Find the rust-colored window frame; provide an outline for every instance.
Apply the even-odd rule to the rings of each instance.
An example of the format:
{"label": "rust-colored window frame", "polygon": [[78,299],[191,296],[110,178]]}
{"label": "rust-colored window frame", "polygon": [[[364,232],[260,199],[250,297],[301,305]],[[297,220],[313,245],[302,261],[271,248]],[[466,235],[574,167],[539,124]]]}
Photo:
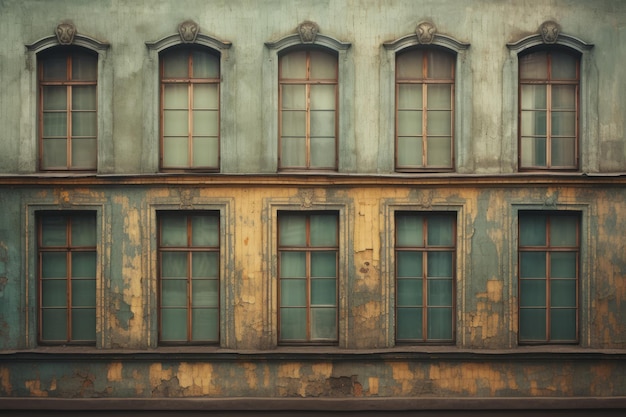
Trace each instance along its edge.
{"label": "rust-colored window frame", "polygon": [[[38,344],[43,345],[95,345],[97,340],[76,340],[72,339],[72,312],[74,308],[72,301],[72,254],[82,252],[82,253],[93,252],[97,253],[97,244],[93,246],[74,246],[71,241],[73,221],[79,217],[96,217],[95,213],[88,211],[54,212],[45,211],[37,214],[37,242],[38,260],[37,264],[38,290]],[[43,331],[44,324],[43,315],[44,309],[54,309],[54,307],[44,307],[43,298],[43,285],[44,281],[43,274],[43,257],[45,253],[66,253],[66,294],[65,309],[67,310],[66,317],[66,340],[48,340],[43,338]],[[43,246],[43,219],[47,216],[65,218],[66,224],[66,244],[61,246]],[[82,306],[82,308],[91,308],[96,309],[97,305],[89,306]]]}
{"label": "rust-colored window frame", "polygon": [[[415,47],[400,52],[396,55],[408,54],[418,51],[423,51],[422,68],[422,73],[424,76],[420,78],[404,78],[400,79],[398,76],[399,72],[397,68],[399,64],[396,59],[395,100],[395,121],[394,125],[395,149],[394,165],[397,172],[449,172],[454,171],[455,163],[455,89],[456,67],[456,54],[448,50],[441,48],[434,47],[420,48]],[[398,114],[401,109],[399,107],[399,91],[402,85],[422,85],[422,130],[421,134],[422,142],[422,166],[400,166],[398,162],[399,144]],[[450,166],[438,165],[432,165],[428,163],[428,137],[433,135],[428,135],[428,89],[429,85],[449,85],[451,90],[450,105]],[[430,51],[447,54],[452,58],[450,78],[433,78],[433,75],[428,73],[428,53]]]}
{"label": "rust-colored window frame", "polygon": [[[339,118],[339,66],[337,53],[323,48],[294,48],[283,53],[279,56],[278,73],[279,84],[278,99],[278,105],[279,109],[278,116],[278,148],[279,152],[278,157],[278,162],[279,170],[284,171],[315,170],[337,170],[338,166]],[[312,85],[335,85],[335,123],[334,130],[335,150],[334,167],[311,167],[311,158],[311,89]],[[286,111],[283,107],[283,92],[282,90],[284,85],[305,85],[306,105],[305,150],[305,166],[283,166],[282,161],[282,122],[283,112]],[[317,79],[311,78],[310,54],[312,51],[321,52],[333,57],[335,64],[334,72],[336,77],[333,80],[327,79]],[[283,57],[296,52],[306,52],[306,79],[291,79],[283,78],[281,61]]]}
{"label": "rust-colored window frame", "polygon": [[[542,80],[532,79],[522,79],[520,74],[518,85],[518,165],[520,171],[577,171],[580,166],[580,108],[581,58],[580,54],[567,48],[562,47],[550,48],[541,47],[530,49],[519,55],[519,69],[518,73],[521,74],[522,58],[527,55],[537,52],[546,52],[547,56],[547,67],[548,75],[547,79]],[[546,85],[546,166],[523,166],[522,143],[522,87],[525,85]],[[575,129],[574,148],[575,162],[574,166],[552,167],[552,149],[551,142],[554,135],[552,133],[552,87],[560,85],[573,85],[576,87],[575,108]],[[564,80],[552,79],[552,52],[559,52],[568,54],[576,58],[576,80]],[[533,138],[543,136],[535,134]]]}
{"label": "rust-colored window frame", "polygon": [[[278,307],[278,340],[280,345],[335,345],[338,343],[339,303],[339,213],[335,211],[308,211],[304,212],[294,211],[281,211],[278,215],[278,232],[277,236],[280,236],[280,221],[281,215],[302,215],[306,217],[306,246],[281,246],[279,238],[278,249]],[[293,340],[295,339],[282,340],[280,332],[280,318],[281,316],[280,311],[284,308],[302,308],[300,307],[283,307],[281,304],[281,266],[280,257],[283,252],[305,252],[306,292],[306,338],[302,340]],[[336,312],[335,319],[335,325],[337,332],[334,340],[316,340],[311,338],[311,310],[312,306],[311,297],[311,254],[314,252],[330,252],[332,251],[336,252],[335,303]],[[310,223],[311,215],[323,215],[334,216],[336,223],[336,246],[310,246]]]}
{"label": "rust-colored window frame", "polygon": [[[97,119],[98,111],[98,98],[97,83],[98,73],[95,80],[72,80],[73,53],[79,53],[83,55],[91,55],[97,62],[98,58],[97,54],[92,52],[87,49],[74,47],[58,47],[51,51],[42,53],[38,57],[38,142],[39,146],[38,159],[38,166],[40,171],[67,171],[92,172],[97,170],[97,159],[96,166],[92,168],[76,168],[72,166],[72,111],[72,88],[75,86],[95,86],[95,90],[96,107],[95,111]],[[44,89],[49,86],[61,86],[66,87],[67,100],[66,105],[66,135],[63,137],[66,141],[66,167],[58,167],[46,168],[43,161],[44,155],[44,140],[48,140],[44,137]],[[55,58],[61,56],[65,56],[66,62],[66,80],[44,80],[44,68],[47,58]],[[96,129],[96,154],[98,146],[98,133]],[[56,139],[59,137],[52,137],[49,139]]]}
{"label": "rust-colored window frame", "polygon": [[[520,216],[546,215],[546,245],[542,246],[522,246],[518,239],[518,300],[521,300],[522,295],[521,258],[524,252],[546,252],[546,269],[545,273],[546,277],[546,300],[544,308],[546,309],[546,336],[545,340],[519,340],[519,345],[572,344],[578,344],[580,336],[580,276],[581,242],[581,217],[579,212],[549,212],[528,210],[530,211],[520,211]],[[575,295],[576,299],[575,310],[575,330],[576,336],[575,340],[568,341],[558,340],[552,340],[551,319],[550,312],[553,308],[551,298],[551,254],[560,252],[563,253],[576,253],[576,263],[575,268],[576,272],[575,285],[576,291]],[[576,246],[552,246],[551,241],[550,228],[551,218],[567,216],[576,219]],[[524,307],[518,301],[518,329],[521,328],[521,311]],[[520,236],[521,230],[521,222],[518,222],[518,236]],[[539,306],[533,306],[528,308],[536,308]]]}
{"label": "rust-colored window frame", "polygon": [[[159,66],[159,89],[160,93],[159,132],[159,167],[160,171],[179,172],[195,171],[206,172],[219,172],[221,163],[221,86],[221,67],[220,54],[210,48],[195,46],[188,46],[184,45],[166,49],[160,53]],[[193,162],[193,109],[194,91],[193,87],[197,84],[211,84],[216,85],[217,89],[218,104],[217,113],[217,166],[213,167],[209,166],[202,166],[194,167]],[[187,100],[188,122],[187,145],[188,159],[189,163],[187,167],[170,167],[164,166],[164,140],[165,136],[164,123],[165,102],[164,98],[165,88],[169,84],[187,84],[188,89]],[[218,78],[193,78],[193,51],[209,54],[217,58],[218,66]],[[187,52],[187,77],[177,78],[164,78],[165,54],[175,50]]]}
{"label": "rust-colored window frame", "polygon": [[[455,212],[441,211],[426,212],[420,211],[408,211],[404,210],[395,212],[396,219],[400,216],[418,215],[423,217],[422,222],[423,246],[400,246],[397,241],[398,237],[398,228],[397,223],[394,235],[394,251],[397,264],[398,252],[421,252],[422,262],[422,306],[411,306],[414,308],[421,307],[422,311],[422,321],[421,325],[423,338],[419,339],[400,339],[398,336],[398,279],[404,279],[398,276],[398,267],[395,268],[395,277],[394,281],[396,298],[395,309],[395,339],[397,344],[435,344],[439,345],[450,344],[454,344],[456,340],[456,301],[457,275],[456,271],[457,261],[457,218]],[[434,252],[450,252],[452,260],[451,270],[452,274],[451,305],[452,316],[451,329],[451,339],[430,339],[428,331],[428,309],[432,307],[428,304],[428,284],[431,279],[428,274],[428,254]],[[435,216],[444,216],[449,217],[452,221],[452,245],[447,246],[443,245],[428,245],[428,234],[429,220]]]}
{"label": "rust-colored window frame", "polygon": [[[159,345],[219,345],[221,334],[220,328],[221,320],[221,303],[220,288],[221,278],[219,274],[221,270],[220,263],[221,248],[220,217],[219,211],[211,210],[201,211],[163,211],[158,214],[158,239],[157,243],[158,249],[158,287],[157,291],[158,301],[158,341]],[[217,297],[218,303],[216,307],[218,320],[217,325],[217,336],[216,340],[193,340],[192,336],[193,316],[193,289],[192,282],[193,278],[191,269],[193,253],[199,253],[211,252],[218,254],[218,258]],[[178,341],[162,340],[161,336],[162,332],[162,311],[164,308],[162,300],[163,293],[162,286],[163,281],[162,274],[163,263],[162,256],[163,252],[187,252],[187,275],[186,279],[187,287],[187,302],[186,306],[187,312],[187,316],[186,341]],[[217,234],[218,242],[216,246],[193,246],[191,242],[193,237],[192,228],[192,218],[195,216],[208,216],[217,218],[218,222],[218,229]],[[187,246],[162,246],[162,222],[165,217],[176,218],[186,217],[187,242]]]}

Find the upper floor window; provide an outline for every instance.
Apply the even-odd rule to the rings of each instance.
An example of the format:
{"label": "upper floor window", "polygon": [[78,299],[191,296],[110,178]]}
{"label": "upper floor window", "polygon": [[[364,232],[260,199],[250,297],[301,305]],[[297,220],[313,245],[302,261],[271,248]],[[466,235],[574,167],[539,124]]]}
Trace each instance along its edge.
{"label": "upper floor window", "polygon": [[579,157],[579,107],[580,59],[579,54],[565,49],[535,49],[519,57],[519,169],[577,169]]}
{"label": "upper floor window", "polygon": [[39,103],[39,166],[41,170],[97,170],[97,75],[98,59],[97,54],[81,48],[68,48],[62,47],[41,54],[38,59]]}
{"label": "upper floor window", "polygon": [[396,171],[430,170],[432,169],[445,170],[453,169],[454,164],[454,117],[455,55],[441,49],[429,48],[413,48],[397,54],[396,59]]}
{"label": "upper floor window", "polygon": [[207,48],[174,47],[166,50],[160,54],[161,106],[161,124],[160,165],[162,170],[187,170],[191,169],[217,171],[220,166],[220,56]]}
{"label": "upper floor window", "polygon": [[338,94],[338,63],[336,54],[319,48],[287,52],[279,58],[279,168],[284,169],[320,169],[337,170]]}

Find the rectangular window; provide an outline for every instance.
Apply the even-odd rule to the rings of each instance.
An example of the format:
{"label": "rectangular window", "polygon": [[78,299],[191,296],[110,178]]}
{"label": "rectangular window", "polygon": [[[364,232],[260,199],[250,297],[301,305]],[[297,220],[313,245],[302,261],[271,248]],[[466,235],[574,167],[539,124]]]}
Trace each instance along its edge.
{"label": "rectangular window", "polygon": [[579,89],[579,57],[566,51],[551,50],[532,52],[519,57],[519,101],[520,169],[578,169],[578,145]]}
{"label": "rectangular window", "polygon": [[455,311],[455,282],[456,234],[455,213],[446,213],[397,212],[395,219],[396,234],[395,239],[396,274],[396,341],[409,343],[428,342],[450,343],[454,341],[455,329],[454,323]]}
{"label": "rectangular window", "polygon": [[167,213],[159,214],[158,258],[159,262],[159,342],[166,344],[219,343],[220,315],[220,237],[219,214],[215,212],[181,213]]}
{"label": "rectangular window", "polygon": [[432,170],[449,170],[453,168],[454,96],[454,83],[455,55],[438,49],[411,49],[397,55],[396,62],[396,170],[401,171]]}
{"label": "rectangular window", "polygon": [[39,337],[39,342],[46,344],[95,344],[96,334],[96,268],[97,262],[96,239],[96,217],[94,213],[73,212],[71,213],[44,213],[38,216]]}
{"label": "rectangular window", "polygon": [[97,68],[98,60],[96,54],[77,49],[69,49],[61,48],[39,56],[38,78],[39,82],[39,148],[40,160],[39,165],[41,170],[97,170]]}
{"label": "rectangular window", "polygon": [[337,106],[338,68],[336,55],[320,50],[309,50],[291,52],[280,57],[279,69],[280,133],[280,169],[322,169],[335,170],[337,166]]}
{"label": "rectangular window", "polygon": [[161,168],[165,170],[200,170],[215,171],[219,170],[220,106],[220,56],[206,49],[178,47],[164,52],[160,55],[161,67]]}
{"label": "rectangular window", "polygon": [[519,343],[576,343],[578,339],[578,302],[580,239],[580,215],[570,213],[520,212],[519,220]]}
{"label": "rectangular window", "polygon": [[281,212],[278,217],[279,293],[279,342],[284,343],[308,343],[333,344],[337,342],[338,300],[337,290],[338,286],[338,213],[314,212],[307,213],[297,212]]}

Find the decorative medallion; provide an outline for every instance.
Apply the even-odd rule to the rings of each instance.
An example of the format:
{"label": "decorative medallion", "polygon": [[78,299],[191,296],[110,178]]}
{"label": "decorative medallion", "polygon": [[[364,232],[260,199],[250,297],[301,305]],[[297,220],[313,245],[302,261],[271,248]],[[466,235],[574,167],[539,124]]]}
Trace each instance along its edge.
{"label": "decorative medallion", "polygon": [[58,42],[62,45],[69,45],[73,43],[74,37],[76,33],[76,27],[71,23],[66,22],[59,24],[56,28],[55,33],[57,37]]}
{"label": "decorative medallion", "polygon": [[199,31],[199,27],[198,24],[191,20],[187,20],[180,24],[178,29],[181,39],[182,43],[194,43],[196,39],[197,35]]}
{"label": "decorative medallion", "polygon": [[419,23],[416,28],[416,33],[418,40],[419,44],[431,44],[433,41],[437,30],[434,24],[428,21],[424,21]]}
{"label": "decorative medallion", "polygon": [[297,31],[300,36],[302,43],[314,43],[316,36],[319,31],[319,26],[314,22],[306,21],[301,23],[298,27]]}
{"label": "decorative medallion", "polygon": [[192,209],[194,205],[194,192],[190,189],[182,189],[181,187],[178,191],[180,199],[180,205],[181,209]]}
{"label": "decorative medallion", "polygon": [[300,199],[300,204],[302,208],[311,208],[313,204],[314,196],[314,191],[310,189],[306,189],[308,190],[300,190],[298,194],[298,198]]}
{"label": "decorative medallion", "polygon": [[544,43],[548,44],[552,44],[556,43],[558,37],[561,29],[559,24],[553,21],[545,21],[540,27],[540,34],[542,38]]}

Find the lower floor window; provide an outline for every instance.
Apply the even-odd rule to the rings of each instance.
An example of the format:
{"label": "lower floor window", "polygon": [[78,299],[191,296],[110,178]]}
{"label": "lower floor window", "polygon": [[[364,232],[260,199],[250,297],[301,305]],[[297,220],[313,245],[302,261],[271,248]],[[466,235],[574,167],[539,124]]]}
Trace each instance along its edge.
{"label": "lower floor window", "polygon": [[337,322],[338,318],[337,299],[338,269],[338,213],[314,212],[310,213],[294,212],[281,212],[278,219],[279,323],[279,340],[283,343],[335,343],[337,339]]}
{"label": "lower floor window", "polygon": [[519,216],[519,342],[524,343],[576,343],[578,339],[578,301],[580,218],[577,213],[535,212],[522,212]]}
{"label": "lower floor window", "polygon": [[168,212],[160,214],[158,243],[159,259],[159,342],[177,344],[200,343],[219,343],[220,313],[219,291],[220,281],[220,241],[219,214],[215,212],[181,213]]}
{"label": "lower floor window", "polygon": [[38,216],[38,251],[39,312],[39,341],[48,344],[94,344],[96,337],[96,266],[97,262],[96,239],[96,213],[81,212],[63,213],[50,213],[46,212]]}
{"label": "lower floor window", "polygon": [[455,262],[456,245],[455,213],[446,213],[397,212],[395,220],[396,298],[396,342],[452,342],[454,338]]}

